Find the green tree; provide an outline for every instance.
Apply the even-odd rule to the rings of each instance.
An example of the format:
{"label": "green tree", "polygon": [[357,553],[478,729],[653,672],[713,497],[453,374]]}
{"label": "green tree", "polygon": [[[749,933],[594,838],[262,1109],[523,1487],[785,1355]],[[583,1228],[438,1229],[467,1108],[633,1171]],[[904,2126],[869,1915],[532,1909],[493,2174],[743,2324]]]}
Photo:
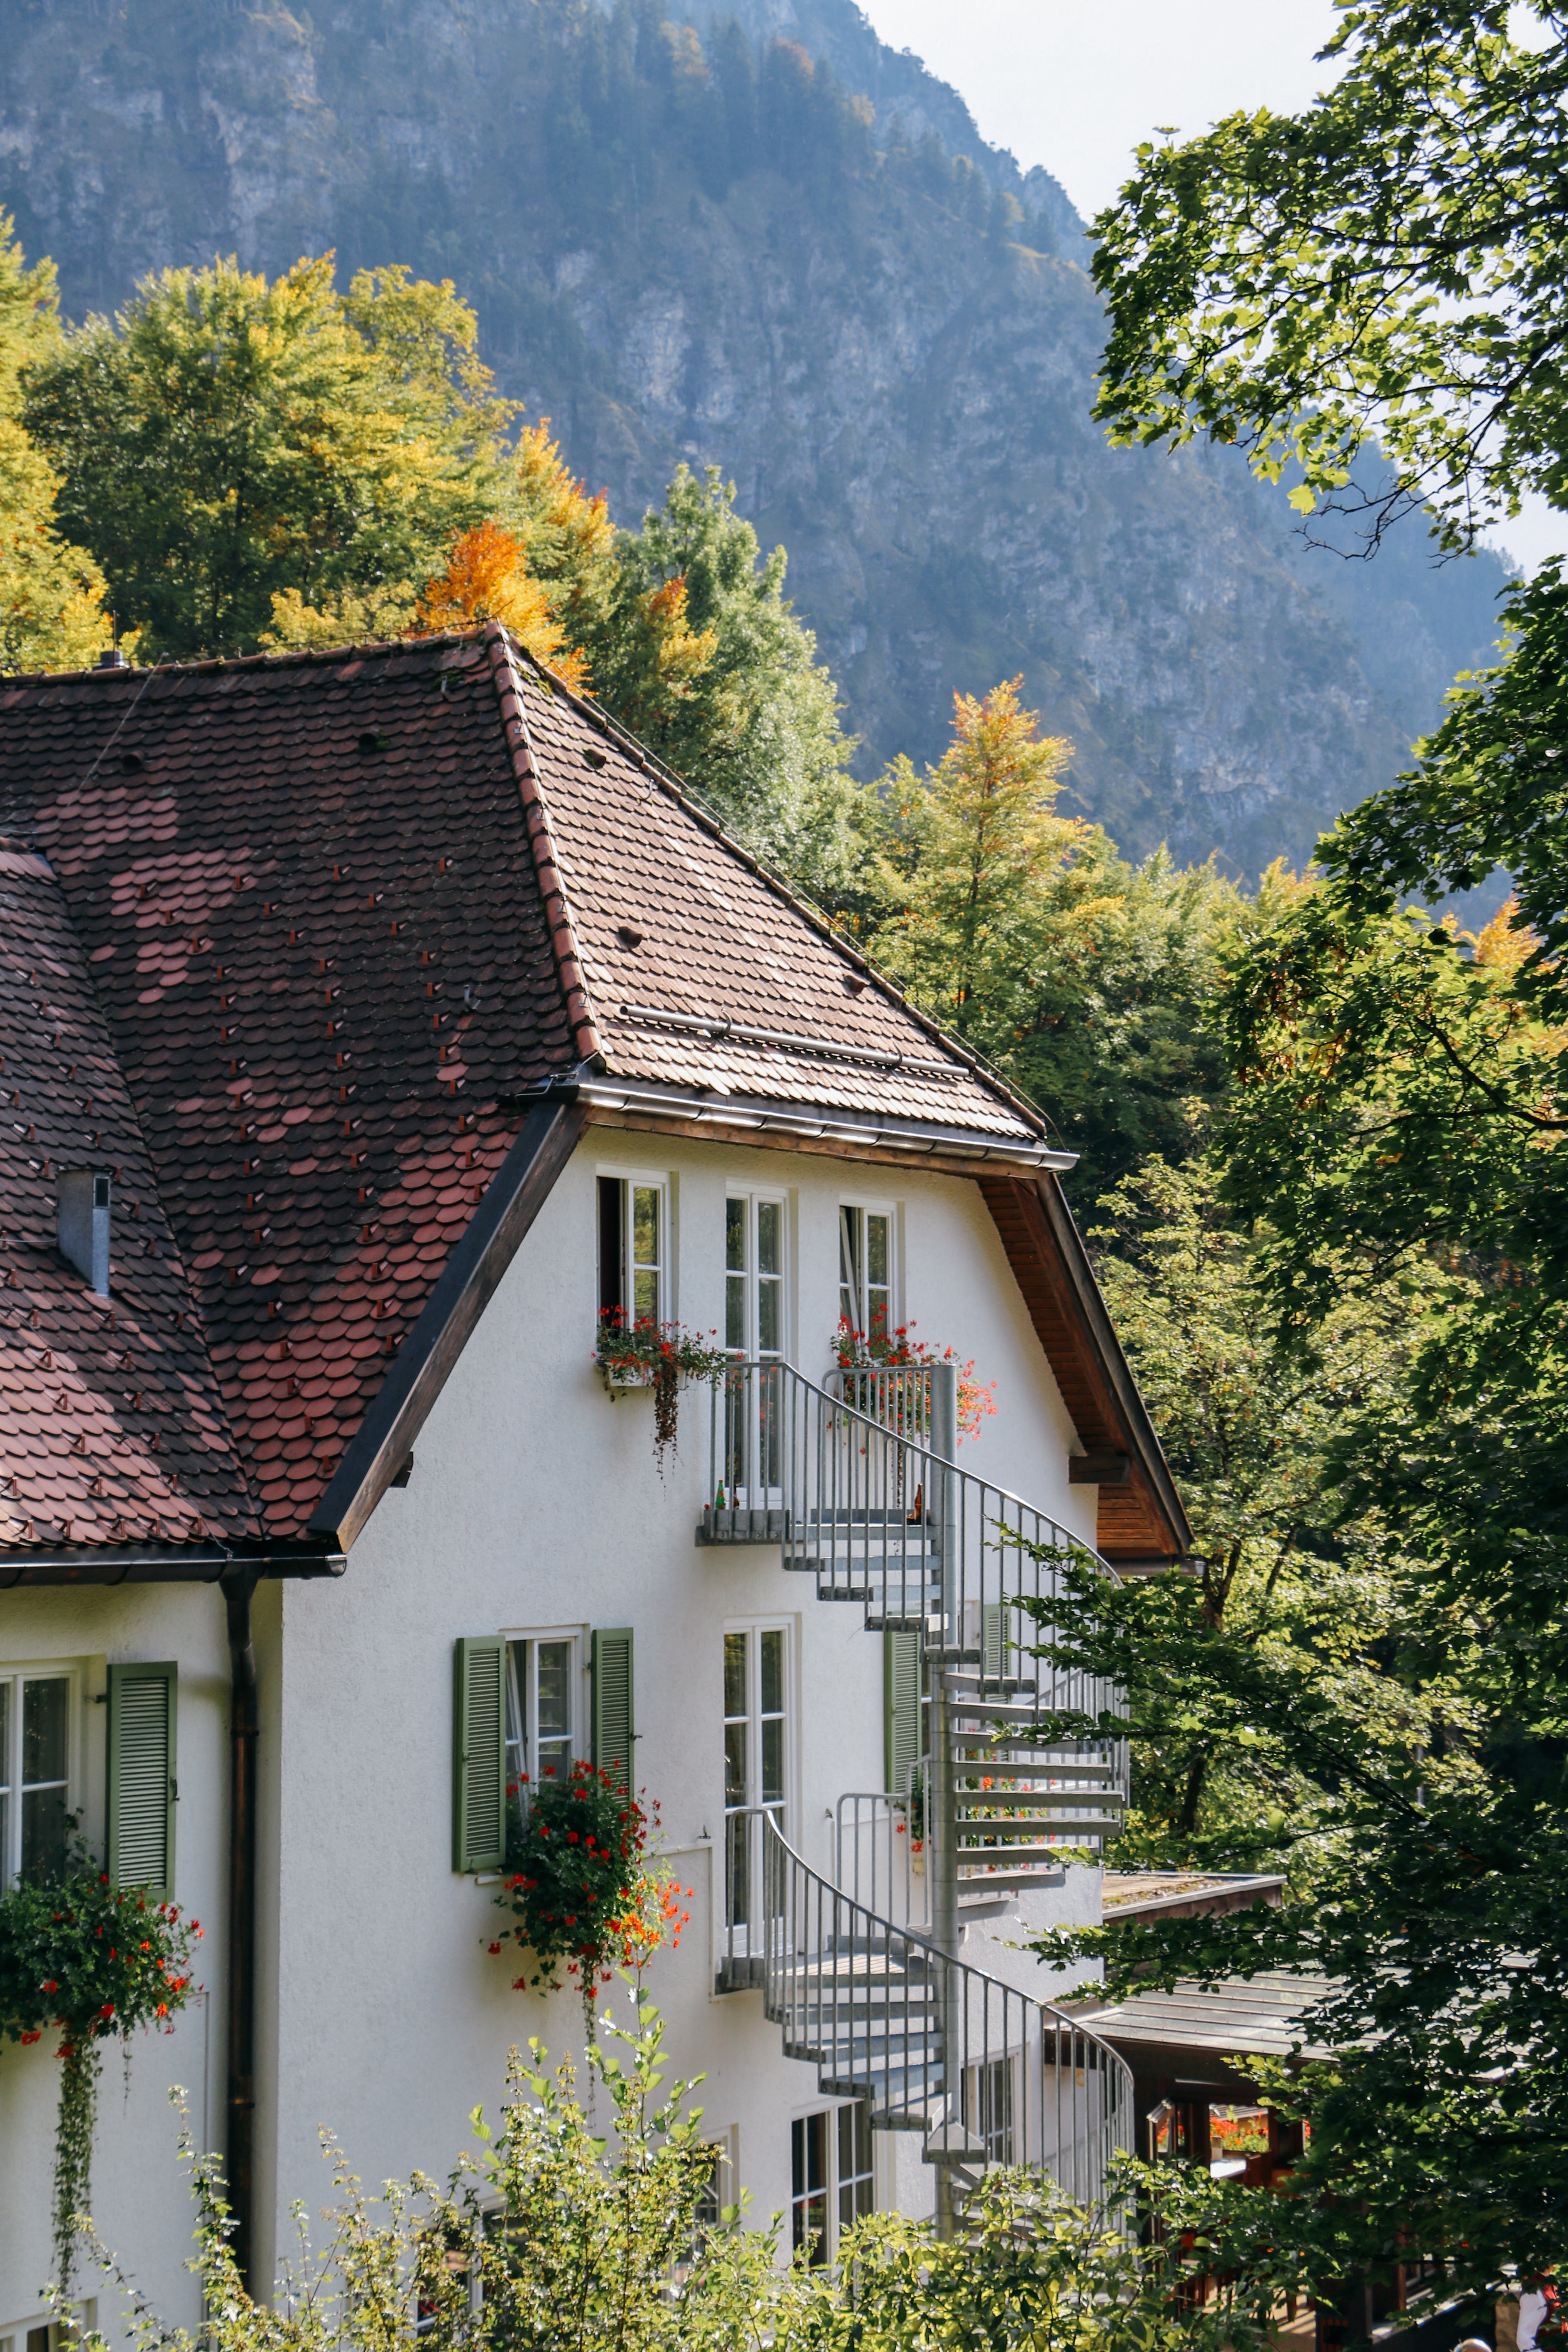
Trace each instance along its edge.
{"label": "green tree", "polygon": [[681,466],[662,506],[647,513],[639,532],[619,535],[616,596],[604,618],[584,631],[584,646],[598,698],[679,773],[750,846],[832,908],[858,897],[863,887],[865,797],[847,773],[855,741],[841,731],[834,680],[816,657],[816,642],[782,593],[788,557],[779,546],[762,562],[755,531],[734,509],[735,488],[710,466],[700,480]]}
{"label": "green tree", "polygon": [[329,256],[299,263],[273,283],[228,261],[149,278],[116,320],[96,317],[27,370],[24,423],[61,475],[60,527],[103,565],[119,619],[142,628],[148,650],[178,657],[252,649],[273,621],[273,594],[293,590],[307,603],[419,583],[443,568],[454,532],[482,520],[501,494],[501,436],[509,414],[475,355],[476,320],[450,286],[416,281],[403,268],[363,273],[339,296]]}
{"label": "green tree", "polygon": [[[1084,820],[1058,815],[1055,804],[1071,747],[1063,738],[1041,738],[1037,714],[1021,708],[1018,678],[1000,684],[983,698],[955,692],[952,740],[939,766],[921,775],[906,755],[893,762],[881,784],[890,820],[885,887],[896,908],[879,937],[879,951],[914,995],[963,1039],[994,1056],[1008,1050],[1025,1020],[1043,944],[1041,918],[1047,890],[1091,833]],[[1080,916],[1101,909],[1093,899]]]}
{"label": "green tree", "polygon": [[21,419],[23,371],[58,348],[59,332],[53,267],[46,259],[28,269],[10,216],[0,213],[0,671],[86,667],[111,639],[111,625],[103,608],[104,579],[91,558],[62,539],[55,520],[60,477],[32,441]]}
{"label": "green tree", "polygon": [[[1331,1898],[1211,1927],[1205,1967],[1311,1959],[1337,1981],[1324,2021],[1343,2047],[1311,2143],[1320,2231],[1385,2253],[1412,2232],[1477,2290],[1510,2259],[1535,2275],[1560,2256],[1568,2179],[1560,2152],[1568,2118],[1568,1949],[1555,1893],[1568,1852],[1563,1736],[1568,1680],[1568,1244],[1563,1072],[1568,849],[1561,753],[1568,602],[1558,563],[1513,595],[1503,662],[1462,686],[1411,774],[1356,809],[1322,847],[1327,881],[1261,927],[1240,959],[1229,998],[1226,1199],[1258,1228],[1259,1312],[1310,1366],[1342,1301],[1410,1286],[1405,1377],[1348,1412],[1325,1460],[1342,1512],[1375,1506],[1415,1563],[1399,1678],[1411,1694],[1407,1722],[1332,1765],[1350,1804]],[[1371,544],[1401,505],[1426,505],[1452,549],[1530,488],[1565,506],[1563,173],[1568,54],[1560,11],[1535,6],[1539,40],[1515,41],[1502,5],[1386,0],[1349,10],[1334,44],[1342,79],[1303,117],[1234,116],[1194,142],[1141,152],[1141,172],[1101,223],[1097,272],[1113,313],[1100,412],[1119,438],[1240,440],[1265,477],[1299,467],[1298,509],[1355,516]],[[1333,1742],[1331,1710],[1284,1676],[1260,1680],[1232,1643],[1186,1664],[1301,1752]],[[1518,877],[1519,908],[1476,941],[1396,904],[1399,890],[1473,885],[1497,861]]]}
{"label": "green tree", "polygon": [[1079,1165],[1066,1181],[1074,1202],[1088,1209],[1104,1188],[1123,1179],[1151,1153],[1175,1163],[1202,1148],[1206,1113],[1223,1099],[1228,1081],[1221,1004],[1226,959],[1253,919],[1250,903],[1213,865],[1179,868],[1163,849],[1131,866],[1097,827],[1047,885],[1039,916],[1039,949],[1012,1041],[995,1048],[999,1066],[1047,1110],[1064,1143],[1079,1153]]}
{"label": "green tree", "polygon": [[[1219,1199],[1220,1163],[1208,1152],[1174,1168],[1155,1156],[1101,1199],[1090,1237],[1107,1304],[1154,1419],[1194,1531],[1194,1572],[1161,1593],[1162,1670],[1142,1658],[1129,1692],[1134,1760],[1133,1802],[1118,1851],[1123,1860],[1183,1867],[1288,1867],[1303,1894],[1322,1870],[1322,1795],[1302,1758],[1253,1727],[1237,1727],[1197,1662],[1184,1678],[1176,1671],[1182,1642],[1220,1636],[1253,1656],[1256,1671],[1310,1672],[1352,1721],[1385,1711],[1384,1688],[1363,1661],[1398,1638],[1408,1565],[1373,1499],[1347,1515],[1327,1464],[1348,1419],[1400,1390],[1409,1318],[1407,1297],[1396,1288],[1341,1299],[1327,1314],[1309,1362],[1275,1343],[1262,1308],[1258,1238]],[[1403,1685],[1396,1685],[1395,1712],[1408,1711]]]}

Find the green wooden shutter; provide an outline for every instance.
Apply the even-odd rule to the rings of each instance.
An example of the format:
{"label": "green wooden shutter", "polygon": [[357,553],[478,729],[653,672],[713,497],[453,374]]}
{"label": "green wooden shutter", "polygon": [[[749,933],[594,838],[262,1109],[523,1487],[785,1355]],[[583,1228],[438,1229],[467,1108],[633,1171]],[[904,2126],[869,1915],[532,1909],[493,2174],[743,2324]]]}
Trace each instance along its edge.
{"label": "green wooden shutter", "polygon": [[894,1797],[902,1798],[909,1792],[910,1773],[921,1752],[921,1635],[917,1630],[895,1630],[885,1632],[884,1694],[887,1789]]}
{"label": "green wooden shutter", "polygon": [[633,1631],[628,1628],[595,1630],[592,1640],[593,1761],[597,1769],[615,1774],[628,1791],[635,1789]]}
{"label": "green wooden shutter", "polygon": [[505,1643],[500,1635],[459,1638],[454,1648],[453,1869],[461,1872],[499,1869],[504,1861],[506,1822],[505,1795]]}
{"label": "green wooden shutter", "polygon": [[174,1883],[178,1669],[174,1662],[112,1664],[109,1667],[108,1872],[112,1886],[143,1888],[161,1900],[172,1899]]}

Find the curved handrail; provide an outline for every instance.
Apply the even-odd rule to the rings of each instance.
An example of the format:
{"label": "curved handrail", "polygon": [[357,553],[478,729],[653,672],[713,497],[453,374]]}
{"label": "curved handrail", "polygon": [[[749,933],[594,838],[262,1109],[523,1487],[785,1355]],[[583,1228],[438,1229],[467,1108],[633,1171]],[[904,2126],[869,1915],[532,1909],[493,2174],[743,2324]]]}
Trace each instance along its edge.
{"label": "curved handrail", "polygon": [[997,2162],[1037,2164],[1079,2205],[1104,2206],[1112,2154],[1131,2149],[1134,2078],[1114,2048],[1066,2011],[942,1950],[928,1934],[882,1918],[813,1869],[787,1843],[772,1810],[757,1808],[730,1816],[733,1824],[756,1822],[762,1850],[764,2011],[783,2027],[786,2052],[816,2063],[823,2091],[868,2098],[877,2122],[925,2128],[927,2158],[973,2177],[972,2168]]}
{"label": "curved handrail", "polygon": [[[945,1666],[973,1666],[978,1694],[1005,1697],[1026,1665],[1037,1674],[1020,1695],[1035,1696],[1037,1717],[1063,1711],[1098,1718],[1120,1710],[1121,1693],[1109,1680],[1033,1659],[1041,1624],[1033,1609],[1058,1596],[1063,1556],[1087,1557],[1112,1583],[1121,1580],[1094,1548],[1033,1504],[957,1464],[939,1447],[934,1411],[923,1406],[924,1430],[889,1427],[784,1362],[736,1360],[712,1391],[709,1486],[701,1540],[779,1542],[787,1565],[812,1569],[822,1598],[865,1601],[868,1622],[921,1630],[925,1654]],[[1091,1734],[1091,1745],[1123,1746]]]}

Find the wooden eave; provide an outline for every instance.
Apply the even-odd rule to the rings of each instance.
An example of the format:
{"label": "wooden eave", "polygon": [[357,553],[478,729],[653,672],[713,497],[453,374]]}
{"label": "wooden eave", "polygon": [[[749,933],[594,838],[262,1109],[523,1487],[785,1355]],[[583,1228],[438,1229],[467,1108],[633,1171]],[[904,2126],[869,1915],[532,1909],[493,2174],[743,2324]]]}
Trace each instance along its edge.
{"label": "wooden eave", "polygon": [[998,1171],[973,1172],[993,1215],[1027,1309],[1086,1455],[1125,1458],[1126,1471],[1098,1489],[1097,1545],[1111,1564],[1133,1572],[1184,1557],[1192,1546],[1192,1531],[1145,1406],[1122,1352],[1081,1241],[1055,1174],[1015,1175]]}

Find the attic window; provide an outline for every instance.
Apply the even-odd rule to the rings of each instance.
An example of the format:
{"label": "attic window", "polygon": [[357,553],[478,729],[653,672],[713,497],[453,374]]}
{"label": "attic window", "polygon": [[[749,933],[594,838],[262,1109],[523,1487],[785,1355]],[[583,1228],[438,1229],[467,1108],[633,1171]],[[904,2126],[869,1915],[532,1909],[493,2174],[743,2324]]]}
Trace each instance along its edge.
{"label": "attic window", "polygon": [[607,763],[607,754],[596,749],[584,748],[583,753],[584,761],[592,769],[597,771],[602,770]]}
{"label": "attic window", "polygon": [[358,749],[362,755],[370,755],[384,752],[389,748],[390,739],[385,733],[367,730],[360,734],[358,740]]}
{"label": "attic window", "polygon": [[635,949],[642,944],[646,935],[642,929],[634,922],[626,921],[617,925],[616,937],[619,943],[629,949]]}
{"label": "attic window", "polygon": [[95,1295],[107,1297],[110,1290],[110,1265],[111,1185],[108,1172],[85,1170],[65,1171],[60,1175],[58,1208],[58,1237],[60,1252],[89,1282]]}

